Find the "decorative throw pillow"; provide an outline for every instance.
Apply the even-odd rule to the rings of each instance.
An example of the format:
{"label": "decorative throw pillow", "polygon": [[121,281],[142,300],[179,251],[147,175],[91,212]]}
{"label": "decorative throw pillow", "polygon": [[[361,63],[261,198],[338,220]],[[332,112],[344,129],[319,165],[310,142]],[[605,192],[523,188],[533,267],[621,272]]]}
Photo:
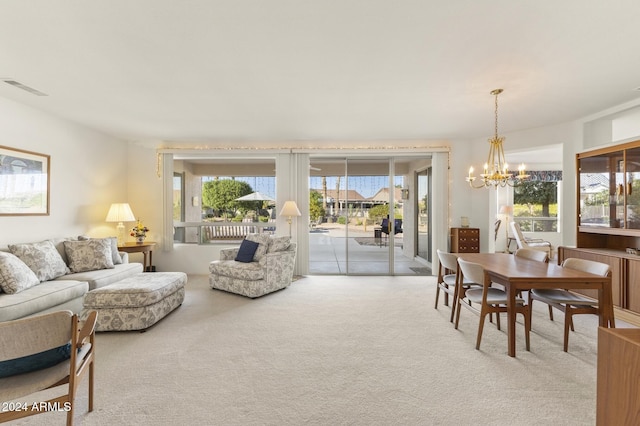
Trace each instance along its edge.
{"label": "decorative throw pillow", "polygon": [[0,362],[0,378],[16,375],[47,368],[54,366],[70,358],[71,350],[71,343],[65,345],[32,355]]}
{"label": "decorative throw pillow", "polygon": [[11,253],[18,257],[21,260],[33,271],[38,278],[40,282],[48,281],[69,273],[69,269],[51,241],[47,240],[41,242],[10,245],[8,246]]}
{"label": "decorative throw pillow", "polygon": [[69,261],[69,266],[72,272],[83,272],[104,269],[112,269],[114,266],[111,248],[111,243],[106,239],[91,239],[83,241],[64,241],[65,248]]}
{"label": "decorative throw pillow", "polygon": [[270,246],[269,244],[268,253],[284,251],[288,249],[290,245],[290,236],[280,236],[278,237],[271,237]]}
{"label": "decorative throw pillow", "polygon": [[[102,239],[104,239],[110,242],[113,261],[114,265],[118,264],[122,264],[123,261],[118,249],[118,244],[117,237],[107,237]],[[81,241],[86,241],[91,239],[91,237],[82,235],[77,238]]]}
{"label": "decorative throw pillow", "polygon": [[271,238],[268,234],[252,234],[248,234],[245,239],[247,240],[259,243],[259,246],[254,256],[254,261],[260,261],[265,254],[266,254],[269,247]]}
{"label": "decorative throw pillow", "polygon": [[252,262],[255,254],[259,246],[259,243],[245,239],[243,240],[239,249],[236,256],[235,261],[247,263]]}
{"label": "decorative throw pillow", "polygon": [[39,279],[31,269],[23,262],[13,254],[6,252],[0,252],[0,287],[2,291],[8,294],[14,294],[40,283]]}

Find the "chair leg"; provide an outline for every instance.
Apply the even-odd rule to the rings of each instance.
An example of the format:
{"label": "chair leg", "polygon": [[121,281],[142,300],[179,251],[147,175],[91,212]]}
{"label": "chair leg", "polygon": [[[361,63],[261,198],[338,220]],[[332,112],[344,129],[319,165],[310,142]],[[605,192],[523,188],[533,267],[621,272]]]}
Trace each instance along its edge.
{"label": "chair leg", "polygon": [[548,307],[550,320],[552,321],[554,320],[553,318],[553,314],[552,307],[550,304]]}
{"label": "chair leg", "polygon": [[483,330],[484,325],[485,317],[488,314],[485,312],[481,312],[480,314],[478,330],[476,346],[476,350],[479,350],[480,348],[481,341]]}
{"label": "chair leg", "polygon": [[440,285],[441,284],[437,283],[436,290],[435,303],[434,308],[436,309],[438,308],[438,304],[440,289]]}
{"label": "chair leg", "polygon": [[[455,324],[454,328],[457,330],[458,328],[460,313],[461,308],[460,303],[461,303],[460,298],[458,298],[455,313]],[[453,315],[453,310],[452,312],[452,317]]]}
{"label": "chair leg", "polygon": [[525,332],[526,350],[530,352],[530,337],[531,323],[531,319],[530,306],[526,305],[528,306],[525,306],[525,310],[523,312],[525,327]]}
{"label": "chair leg", "polygon": [[94,365],[93,360],[89,366],[89,377],[88,384],[89,388],[88,393],[88,411],[92,413],[94,406]]}
{"label": "chair leg", "polygon": [[498,312],[496,312],[496,322],[497,330],[501,330],[500,315],[500,313]]}
{"label": "chair leg", "polygon": [[564,352],[568,352],[568,347],[569,333],[570,325],[572,322],[572,317],[571,313],[569,309],[566,309],[565,312],[564,334],[564,339],[563,348]]}
{"label": "chair leg", "polygon": [[454,322],[454,316],[455,312],[459,307],[458,301],[459,297],[459,289],[457,285],[454,288],[454,292],[453,297],[452,306],[450,318],[450,322]]}

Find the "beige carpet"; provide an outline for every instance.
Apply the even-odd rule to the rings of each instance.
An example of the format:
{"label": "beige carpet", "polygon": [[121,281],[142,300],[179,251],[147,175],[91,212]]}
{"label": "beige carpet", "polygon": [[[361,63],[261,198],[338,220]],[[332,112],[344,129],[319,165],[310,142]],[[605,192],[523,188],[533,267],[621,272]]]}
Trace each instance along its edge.
{"label": "beige carpet", "polygon": [[[474,349],[478,317],[465,309],[461,314],[461,329],[454,331],[446,306],[434,310],[434,277],[304,277],[282,291],[254,300],[210,289],[205,276],[190,276],[184,305],[146,332],[98,333],[97,346],[95,411],[86,414],[86,386],[82,384],[75,424],[92,425],[573,425],[595,424],[596,397],[596,344],[597,320],[593,315],[576,317],[576,332],[571,334],[569,354],[562,351],[562,321],[549,322],[540,303],[534,314],[531,352],[524,351],[523,325],[518,326],[518,355],[516,359],[506,356],[506,334],[490,324],[486,327],[480,352]],[[14,424],[64,424],[64,413],[48,413],[19,421]]]}

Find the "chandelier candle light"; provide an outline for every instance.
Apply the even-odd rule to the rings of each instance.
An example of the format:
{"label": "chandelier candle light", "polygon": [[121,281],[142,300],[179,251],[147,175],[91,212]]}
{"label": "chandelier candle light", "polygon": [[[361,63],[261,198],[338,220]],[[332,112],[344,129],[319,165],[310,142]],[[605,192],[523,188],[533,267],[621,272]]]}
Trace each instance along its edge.
{"label": "chandelier candle light", "polygon": [[490,148],[487,162],[484,164],[483,173],[480,174],[480,180],[477,185],[473,183],[477,178],[473,175],[474,169],[470,166],[468,176],[466,180],[472,188],[476,189],[493,186],[495,188],[509,186],[517,186],[530,176],[525,174],[525,166],[522,162],[518,168],[518,173],[515,177],[509,172],[503,148],[504,137],[498,137],[498,95],[503,92],[503,89],[496,89],[490,92],[495,98],[495,133],[494,137],[488,140],[490,144]]}

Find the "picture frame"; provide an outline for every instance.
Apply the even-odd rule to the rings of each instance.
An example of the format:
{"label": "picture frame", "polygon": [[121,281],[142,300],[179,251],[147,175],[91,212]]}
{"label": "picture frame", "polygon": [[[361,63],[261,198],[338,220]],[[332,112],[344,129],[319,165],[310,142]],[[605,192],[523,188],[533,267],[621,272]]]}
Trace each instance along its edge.
{"label": "picture frame", "polygon": [[50,156],[48,155],[9,147],[0,145],[0,216],[49,215],[50,203]]}

